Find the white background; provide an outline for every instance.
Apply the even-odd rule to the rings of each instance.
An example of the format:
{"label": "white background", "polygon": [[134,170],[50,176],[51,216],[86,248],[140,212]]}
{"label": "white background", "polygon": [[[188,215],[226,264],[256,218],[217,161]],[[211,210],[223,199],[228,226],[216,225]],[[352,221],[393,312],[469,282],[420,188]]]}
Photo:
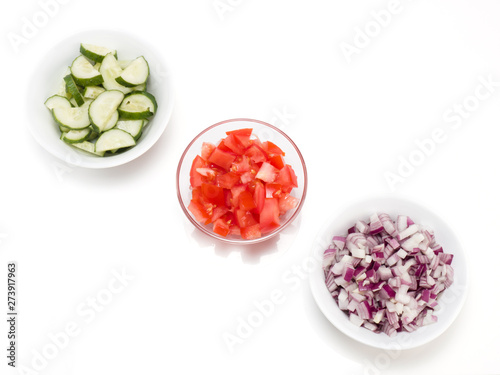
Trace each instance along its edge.
{"label": "white background", "polygon": [[[388,9],[388,1],[264,0],[222,1],[232,9],[219,16],[211,0],[181,1],[69,1],[58,8],[43,27],[16,51],[7,33],[22,35],[23,24],[42,9],[37,1],[2,2],[0,13],[1,36],[2,112],[0,223],[0,281],[5,284],[7,261],[18,262],[19,312],[18,364],[32,369],[32,360],[51,345],[50,335],[63,331],[73,321],[79,332],[43,368],[30,373],[57,374],[215,373],[222,374],[322,373],[363,374],[500,374],[500,335],[498,287],[500,248],[498,242],[499,214],[498,143],[500,116],[500,87],[492,88],[493,93],[455,129],[442,118],[446,112],[473,95],[481,77],[500,81],[499,4],[494,1],[402,1],[387,25],[348,61],[340,48],[342,41],[354,45],[357,27],[363,30],[375,18],[371,12]],[[448,331],[428,345],[401,353],[386,353],[354,342],[332,327],[315,306],[306,280],[296,284],[284,281],[308,254],[320,225],[342,208],[367,197],[394,194],[421,203],[441,216],[459,234],[468,255],[471,285],[464,309]],[[167,56],[175,97],[174,113],[163,136],[147,154],[126,165],[107,170],[87,170],[66,166],[37,145],[26,127],[26,94],[30,87],[27,79],[38,67],[32,63],[53,45],[81,29],[104,28],[125,29],[151,41]],[[275,123],[294,139],[304,155],[309,173],[309,194],[299,219],[278,239],[256,248],[234,248],[222,246],[197,233],[181,212],[175,192],[175,169],[183,149],[196,134],[213,123],[235,117],[249,117]],[[274,289],[284,293],[284,302],[231,353],[223,339],[224,332],[235,334],[239,321],[255,311],[254,302],[269,299]],[[401,157],[408,159],[418,140],[428,139],[436,128],[443,128],[447,138],[392,192],[383,174],[388,171],[396,173]],[[88,323],[78,310],[90,298],[104,292],[114,275],[124,271],[134,278]],[[6,324],[0,331],[1,353],[7,352]],[[0,374],[9,373],[3,353]],[[6,301],[6,284],[0,285],[1,301]]]}

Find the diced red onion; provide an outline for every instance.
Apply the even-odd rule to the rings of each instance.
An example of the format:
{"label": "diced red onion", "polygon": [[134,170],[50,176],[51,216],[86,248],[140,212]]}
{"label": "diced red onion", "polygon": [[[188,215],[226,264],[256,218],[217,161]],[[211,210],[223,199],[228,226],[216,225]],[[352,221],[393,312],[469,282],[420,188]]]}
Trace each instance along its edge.
{"label": "diced red onion", "polygon": [[332,240],[333,244],[324,252],[323,267],[325,274],[325,283],[333,298],[337,301],[339,308],[348,314],[351,323],[377,333],[383,332],[391,337],[401,331],[413,332],[422,326],[437,321],[437,317],[432,313],[438,304],[437,300],[440,294],[453,283],[454,271],[452,267],[453,255],[444,252],[441,246],[437,244],[432,230],[423,228],[407,216],[400,215],[394,222],[388,214],[371,215],[368,221],[359,220],[347,232],[346,236],[334,236]]}

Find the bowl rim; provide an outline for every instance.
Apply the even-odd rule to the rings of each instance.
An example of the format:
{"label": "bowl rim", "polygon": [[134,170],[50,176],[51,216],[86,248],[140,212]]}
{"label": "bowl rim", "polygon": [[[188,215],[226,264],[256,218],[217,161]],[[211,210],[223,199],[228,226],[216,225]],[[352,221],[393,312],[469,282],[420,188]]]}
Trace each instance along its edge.
{"label": "bowl rim", "polygon": [[[419,202],[405,198],[385,195],[386,196],[377,196],[352,202],[339,208],[334,214],[330,215],[317,233],[309,254],[313,259],[317,260],[309,278],[309,286],[314,300],[319,309],[328,321],[343,334],[358,342],[378,349],[393,350],[404,350],[413,349],[424,345],[434,340],[450,328],[460,313],[467,298],[469,287],[469,275],[467,254],[459,237],[445,221],[435,212]],[[461,266],[463,273],[459,276],[460,284],[456,288],[462,288],[458,302],[450,314],[448,319],[430,333],[419,340],[413,341],[408,339],[413,333],[403,332],[399,333],[389,341],[389,339],[379,340],[367,340],[363,337],[368,334],[379,335],[361,327],[357,327],[351,323],[347,317],[343,317],[344,312],[340,310],[333,298],[327,300],[324,291],[326,287],[322,266],[323,250],[319,259],[320,245],[324,245],[320,239],[325,239],[329,228],[333,228],[338,221],[342,222],[342,214],[346,214],[362,205],[375,204],[380,206],[385,202],[390,201],[407,205],[415,209],[420,210],[426,215],[437,220],[442,227],[449,233],[456,245],[452,252],[454,254],[459,254],[462,259]],[[416,332],[431,328],[435,325],[421,327]],[[330,306],[335,306],[335,311],[330,310]]]}
{"label": "bowl rim", "polygon": [[[176,173],[176,184],[177,196],[181,207],[184,213],[193,225],[207,235],[224,243],[238,245],[248,245],[260,243],[270,239],[278,234],[294,221],[299,214],[305,201],[307,193],[308,181],[307,168],[301,152],[293,140],[284,132],[275,126],[263,121],[249,118],[234,118],[221,121],[206,128],[195,136],[186,147],[181,156],[178,165]],[[295,150],[301,162],[304,175],[304,181],[303,192],[298,205],[293,213],[288,220],[273,231],[268,233],[264,236],[259,238],[250,240],[240,239],[232,239],[223,237],[209,230],[205,226],[201,224],[192,217],[183,202],[181,193],[179,176],[183,165],[184,160],[188,152],[196,141],[201,138],[204,134],[217,127],[234,122],[247,122],[260,124],[270,128],[285,137]]]}
{"label": "bowl rim", "polygon": [[[118,38],[131,39],[143,46],[152,53],[161,66],[163,71],[167,73],[167,78],[162,84],[164,87],[166,100],[161,103],[162,114],[160,119],[161,121],[156,121],[156,113],[152,120],[157,131],[150,135],[150,131],[145,138],[140,140],[142,147],[136,148],[135,147],[122,153],[108,157],[99,158],[67,145],[67,152],[60,152],[59,149],[55,149],[36,132],[33,125],[33,115],[28,113],[25,120],[28,129],[32,136],[43,149],[61,161],[72,166],[93,169],[102,169],[116,167],[127,163],[138,158],[143,155],[154,146],[163,134],[171,118],[174,106],[173,89],[171,79],[170,69],[162,50],[154,46],[141,36],[120,28],[81,28],[68,35],[58,39],[53,43],[49,45],[44,54],[38,57],[37,62],[34,66],[39,66],[42,62],[46,61],[51,52],[78,37],[83,41],[86,36],[90,37],[99,33]],[[30,93],[30,85],[40,73],[34,69],[29,74],[30,78],[26,85],[25,89],[26,93],[27,109],[32,105],[32,100],[36,95]],[[74,158],[70,156],[78,155]],[[88,161],[92,157],[92,162]]]}

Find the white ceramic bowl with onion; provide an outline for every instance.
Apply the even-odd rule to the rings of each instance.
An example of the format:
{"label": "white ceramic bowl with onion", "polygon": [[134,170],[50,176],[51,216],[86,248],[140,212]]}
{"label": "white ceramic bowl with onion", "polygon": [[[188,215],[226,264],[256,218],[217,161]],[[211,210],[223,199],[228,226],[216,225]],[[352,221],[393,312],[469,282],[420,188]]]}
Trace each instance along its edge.
{"label": "white ceramic bowl with onion", "polygon": [[[378,198],[364,201],[354,205],[331,217],[323,226],[314,242],[311,256],[315,259],[315,267],[310,277],[310,285],[313,296],[321,311],[332,324],[343,333],[355,340],[364,344],[381,349],[396,350],[410,349],[421,346],[437,338],[450,327],[458,315],[465,302],[468,280],[467,265],[465,257],[465,253],[459,240],[446,223],[430,210],[418,204],[403,199],[393,198]],[[333,236],[345,236],[348,229],[354,225],[357,220],[368,220],[373,213],[387,213],[394,219],[399,215],[409,216],[415,223],[433,229],[437,243],[443,247],[444,252],[453,254],[452,266],[454,270],[454,281],[452,285],[441,293],[438,299],[438,307],[433,314],[438,318],[437,322],[420,327],[412,332],[399,332],[391,337],[382,332],[376,333],[352,323],[346,313],[339,308],[337,303],[326,287],[324,273],[321,260],[324,252],[332,240]]]}

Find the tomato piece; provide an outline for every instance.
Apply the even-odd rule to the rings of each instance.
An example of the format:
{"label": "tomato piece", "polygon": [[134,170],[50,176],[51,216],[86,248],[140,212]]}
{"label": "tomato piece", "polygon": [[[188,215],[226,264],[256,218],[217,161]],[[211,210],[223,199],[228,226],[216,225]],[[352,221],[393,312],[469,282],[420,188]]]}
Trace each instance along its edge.
{"label": "tomato piece", "polygon": [[249,227],[253,225],[258,224],[257,220],[254,217],[250,211],[246,211],[238,209],[235,213],[236,217],[236,221],[239,227],[242,228]]}
{"label": "tomato piece", "polygon": [[289,210],[293,209],[298,206],[299,201],[300,200],[288,194],[283,194],[279,199],[279,211],[281,216]]}
{"label": "tomato piece", "polygon": [[239,207],[239,196],[243,191],[247,190],[247,185],[245,184],[243,185],[236,185],[231,188],[232,200],[232,204],[229,206],[238,207]]}
{"label": "tomato piece", "polygon": [[279,171],[269,163],[268,162],[264,162],[258,172],[256,176],[256,178],[268,183],[271,183],[275,181]]}
{"label": "tomato piece", "polygon": [[275,197],[279,198],[282,194],[282,186],[279,184],[273,183],[269,183],[271,184],[266,184],[265,189],[266,187],[266,198],[271,198]]}
{"label": "tomato piece", "polygon": [[225,237],[229,234],[230,230],[230,228],[226,221],[222,220],[224,219],[218,218],[220,219],[215,220],[213,225],[213,229],[214,233],[218,234],[224,237]]}
{"label": "tomato piece", "polygon": [[213,222],[226,214],[229,210],[226,206],[222,207],[223,206],[218,206],[213,209],[213,213],[210,219],[211,221],[212,222]]}
{"label": "tomato piece", "polygon": [[206,222],[210,220],[210,216],[206,209],[206,208],[203,204],[198,201],[192,199],[188,207],[188,210],[192,213],[196,220],[202,222]]}
{"label": "tomato piece", "polygon": [[251,128],[245,128],[247,129],[242,129],[231,131],[226,132],[227,135],[230,136],[232,135],[239,140],[239,141],[246,149],[250,144],[250,139],[253,129]]}
{"label": "tomato piece", "polygon": [[249,157],[247,156],[240,156],[236,158],[231,167],[231,171],[240,174],[242,174],[251,170],[251,166]]}
{"label": "tomato piece", "polygon": [[205,168],[196,168],[196,172],[197,172],[204,177],[206,177],[207,178],[203,181],[212,181],[216,176],[216,172],[214,169],[203,167]]}
{"label": "tomato piece", "polygon": [[259,220],[262,231],[267,230],[272,230],[280,226],[279,211],[279,203],[278,198],[266,198],[265,201],[264,206],[260,215],[260,220]]}
{"label": "tomato piece", "polygon": [[270,155],[278,155],[285,156],[285,153],[276,145],[274,143],[270,141],[267,141],[263,143],[263,149]]}
{"label": "tomato piece", "polygon": [[201,185],[204,180],[203,176],[198,172],[197,173],[197,169],[207,167],[207,165],[206,161],[201,158],[201,157],[197,155],[195,159],[193,161],[192,166],[190,172],[190,183],[193,188],[201,186]]}
{"label": "tomato piece", "polygon": [[202,147],[201,157],[206,160],[208,160],[211,154],[214,150],[216,147],[214,144],[206,142],[203,142]]}
{"label": "tomato piece", "polygon": [[267,155],[265,151],[257,145],[254,144],[248,148],[245,153],[245,155],[249,157],[250,159],[256,163],[259,163],[267,161]]}
{"label": "tomato piece", "polygon": [[230,232],[228,232],[232,235],[241,236],[241,229],[236,225],[230,225]]}
{"label": "tomato piece", "polygon": [[243,155],[245,152],[246,148],[237,137],[233,134],[231,134],[223,140],[225,146],[227,147],[236,154],[239,155]]}
{"label": "tomato piece", "polygon": [[285,165],[283,157],[280,155],[274,155],[269,157],[269,163],[279,170],[281,170]]}
{"label": "tomato piece", "polygon": [[256,208],[256,203],[255,205],[254,199],[252,195],[249,191],[243,191],[239,196],[239,206],[240,210],[248,211],[253,209]]}
{"label": "tomato piece", "polygon": [[230,189],[236,184],[240,181],[240,175],[239,177],[236,173],[230,172],[227,173],[219,175],[217,175],[215,179],[215,184],[220,187],[226,189]]}
{"label": "tomato piece", "polygon": [[293,170],[290,165],[285,165],[285,167],[280,170],[276,179],[276,183],[281,184],[285,192],[289,193],[294,187],[298,187],[297,180],[297,178]]}
{"label": "tomato piece", "polygon": [[206,183],[202,183],[201,190],[202,195],[204,200],[217,206],[225,206],[225,197],[223,188],[219,187],[215,185]]}
{"label": "tomato piece", "polygon": [[255,225],[249,227],[241,228],[241,237],[248,240],[253,239],[259,238],[262,236],[259,224],[255,224]]}
{"label": "tomato piece", "polygon": [[256,205],[255,212],[258,214],[260,214],[264,206],[266,195],[266,188],[265,188],[263,183],[259,181],[256,181],[253,197],[255,205]]}
{"label": "tomato piece", "polygon": [[232,154],[222,150],[218,148],[216,148],[212,153],[209,158],[208,161],[217,165],[221,167],[226,170],[229,170],[232,164],[236,157],[236,156]]}
{"label": "tomato piece", "polygon": [[253,173],[249,171],[250,172],[246,172],[242,175],[241,176],[241,182],[245,184],[246,183],[248,183],[255,179],[255,173]]}

